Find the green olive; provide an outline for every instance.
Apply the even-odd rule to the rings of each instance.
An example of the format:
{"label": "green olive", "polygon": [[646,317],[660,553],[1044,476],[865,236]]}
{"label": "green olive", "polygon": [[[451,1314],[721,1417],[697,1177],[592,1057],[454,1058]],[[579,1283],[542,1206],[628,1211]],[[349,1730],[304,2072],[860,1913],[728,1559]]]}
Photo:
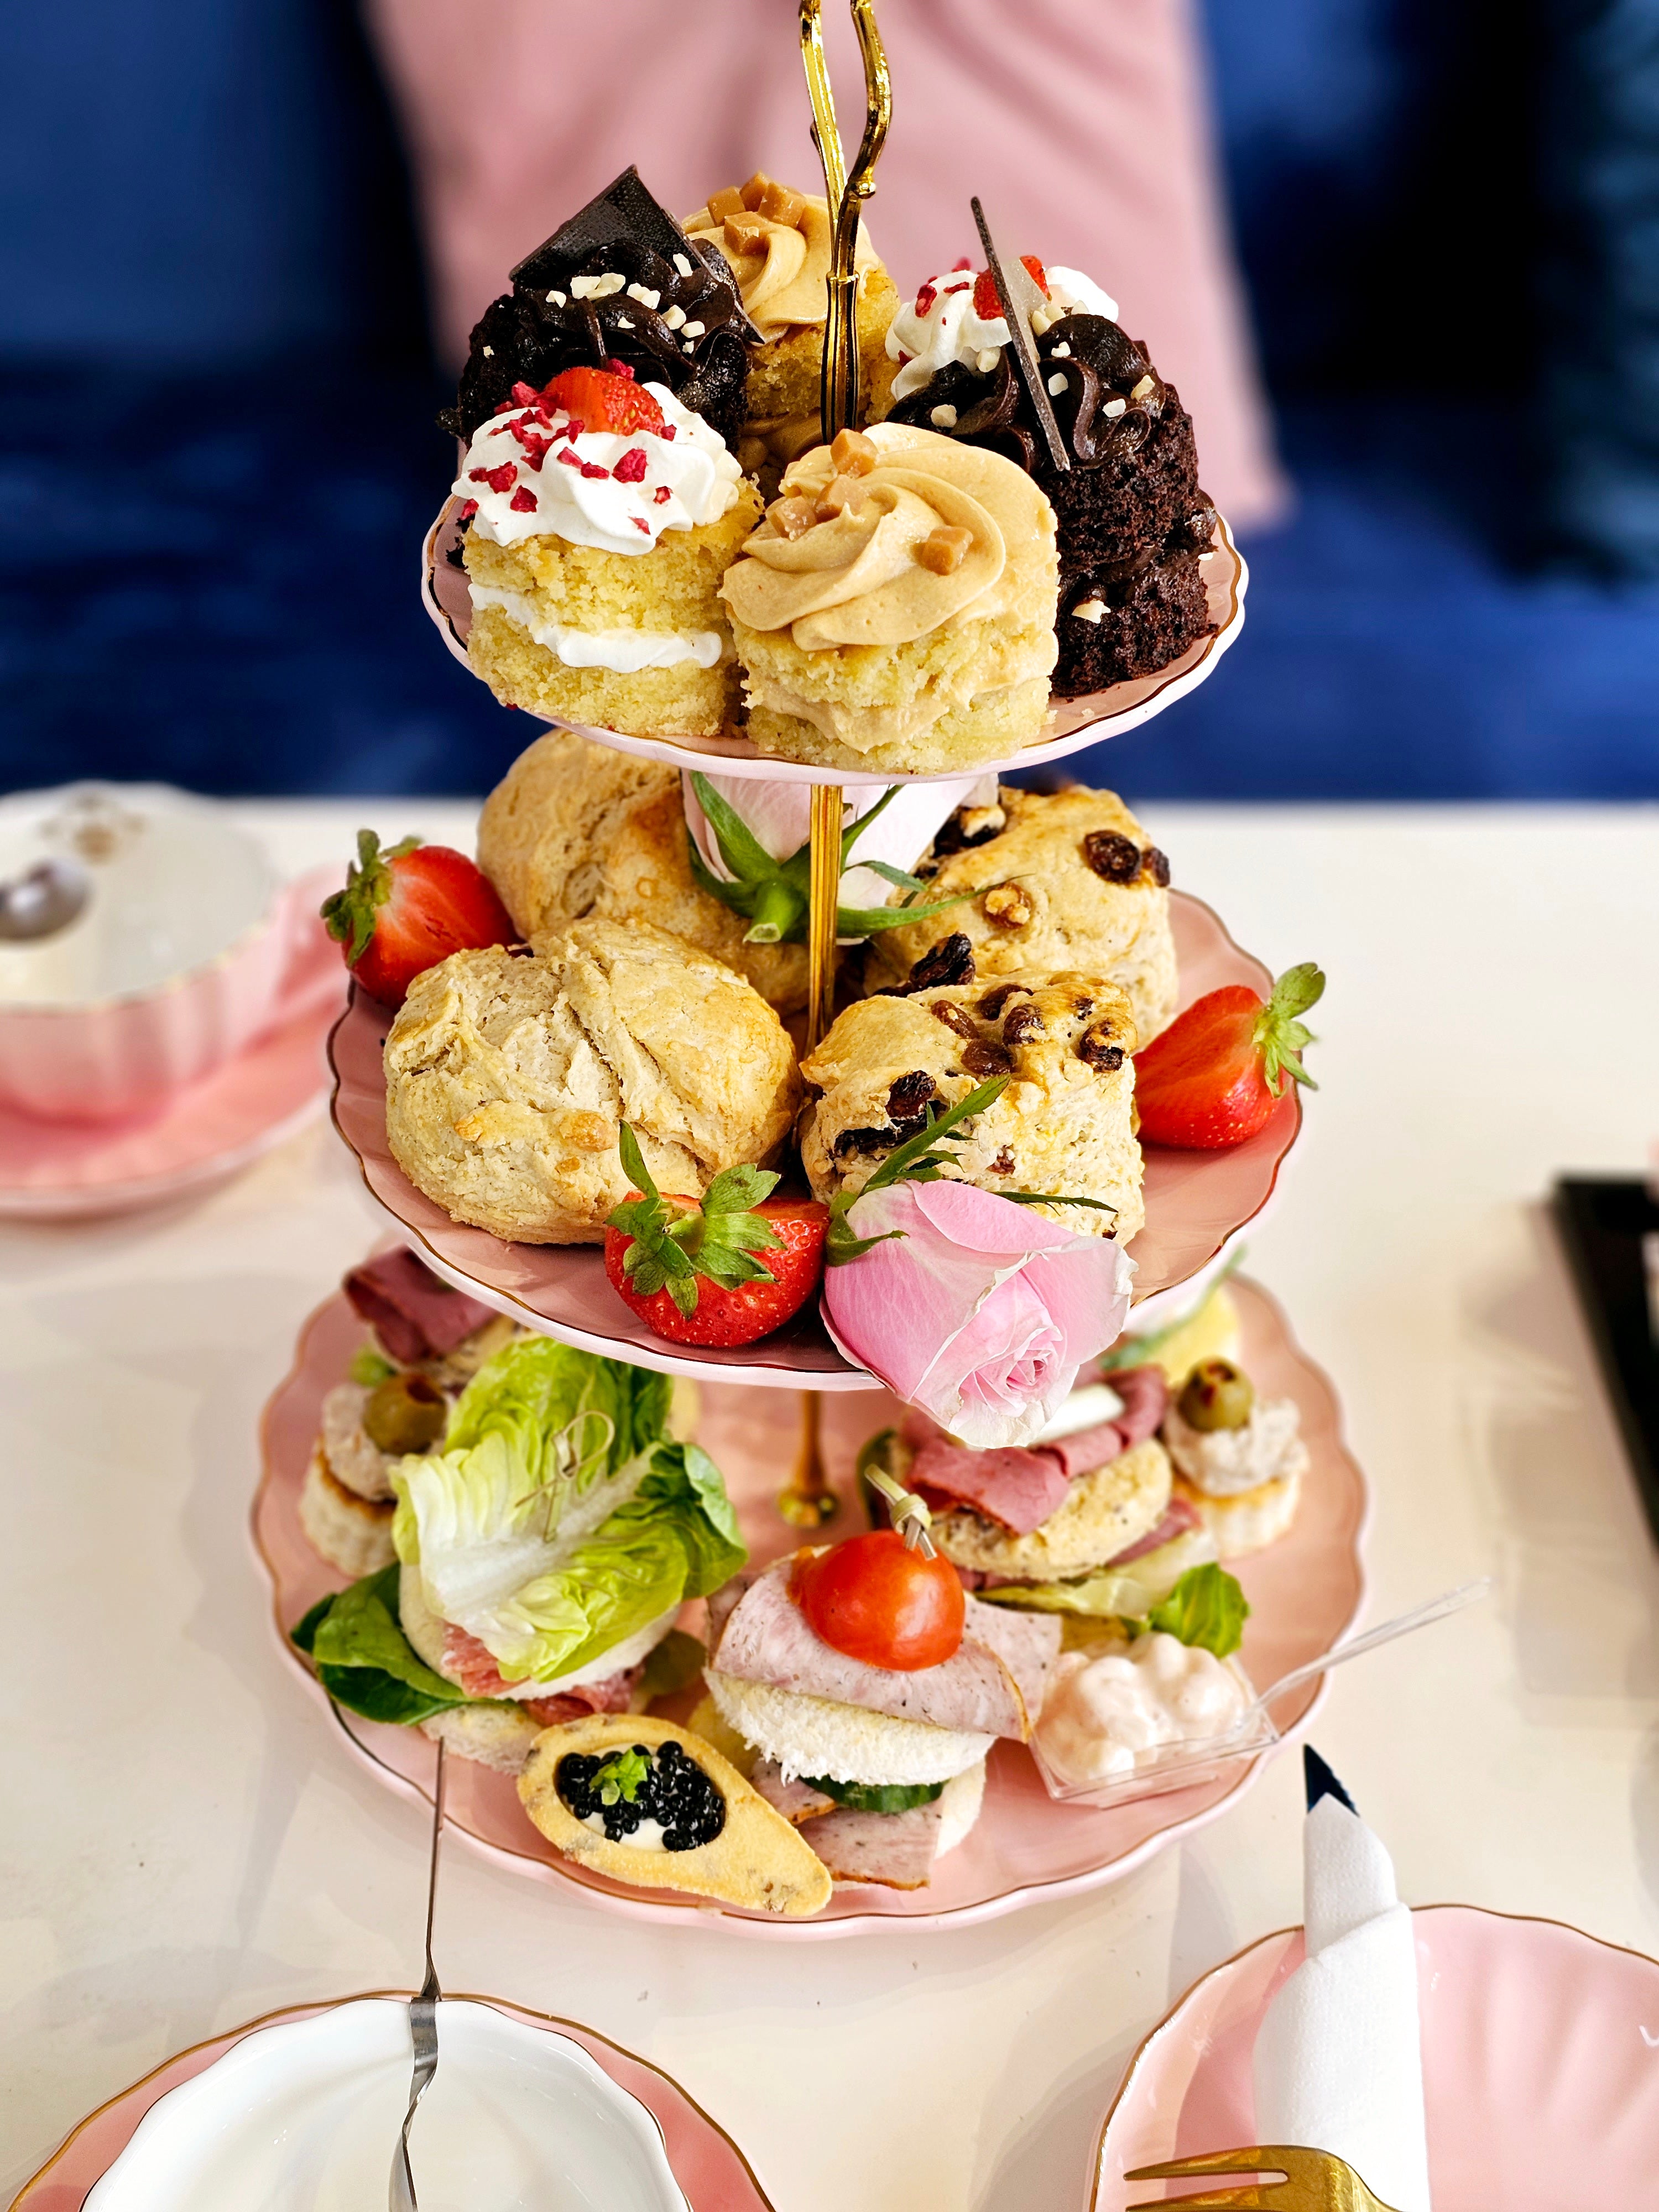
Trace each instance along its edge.
{"label": "green olive", "polygon": [[362,1409],[362,1427],[373,1443],[383,1453],[396,1455],[423,1453],[441,1440],[447,1425],[448,1408],[445,1397],[426,1376],[417,1371],[397,1373],[377,1384]]}
{"label": "green olive", "polygon": [[1235,1364],[1224,1358],[1213,1358],[1201,1362],[1192,1370],[1178,1399],[1178,1412],[1190,1426],[1203,1432],[1237,1429],[1248,1425],[1255,1402],[1255,1390],[1248,1377]]}

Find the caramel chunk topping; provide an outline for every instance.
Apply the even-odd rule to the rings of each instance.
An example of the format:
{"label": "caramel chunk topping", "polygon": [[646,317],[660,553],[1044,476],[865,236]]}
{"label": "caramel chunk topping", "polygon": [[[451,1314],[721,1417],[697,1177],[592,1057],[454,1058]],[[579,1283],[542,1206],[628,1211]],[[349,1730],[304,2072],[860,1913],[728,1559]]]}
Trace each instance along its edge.
{"label": "caramel chunk topping", "polygon": [[731,217],[742,216],[746,210],[742,193],[735,187],[723,187],[711,195],[707,204],[709,216],[714,223],[720,223]]}
{"label": "caramel chunk topping", "polygon": [[792,541],[802,536],[813,526],[817,518],[811,504],[799,496],[789,496],[775,501],[767,510],[767,517],[778,536]]}
{"label": "caramel chunk topping", "polygon": [[831,459],[838,473],[844,476],[856,476],[866,474],[876,467],[879,458],[878,448],[868,437],[855,430],[844,428],[836,434],[830,446]]}
{"label": "caramel chunk topping", "polygon": [[867,503],[868,493],[857,477],[842,473],[836,475],[819,495],[816,506],[817,519],[833,520],[844,512],[859,513]]}
{"label": "caramel chunk topping", "polygon": [[936,574],[951,574],[959,568],[973,543],[973,533],[966,527],[957,526],[940,526],[915,545],[915,556],[919,564]]}

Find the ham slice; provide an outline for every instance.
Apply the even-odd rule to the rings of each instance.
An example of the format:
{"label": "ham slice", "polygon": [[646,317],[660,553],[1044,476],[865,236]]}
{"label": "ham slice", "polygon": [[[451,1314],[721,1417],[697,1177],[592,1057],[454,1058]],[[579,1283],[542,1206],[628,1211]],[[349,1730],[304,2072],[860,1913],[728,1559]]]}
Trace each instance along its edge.
{"label": "ham slice", "polygon": [[720,1674],[861,1707],[894,1717],[961,1730],[1029,1741],[1031,1719],[1040,1708],[1040,1692],[1028,1701],[1003,1653],[1005,1620],[997,1610],[968,1599],[965,1638],[955,1656],[940,1665],[908,1673],[879,1668],[838,1652],[817,1637],[790,1593],[793,1559],[774,1563],[745,1592],[712,1644],[709,1664]]}
{"label": "ham slice", "polygon": [[449,1286],[405,1247],[379,1256],[350,1271],[343,1279],[344,1292],[361,1319],[372,1327],[390,1358],[406,1364],[446,1354],[494,1316],[494,1309]]}
{"label": "ham slice", "polygon": [[804,1779],[785,1780],[781,1767],[774,1761],[764,1759],[758,1761],[750,1779],[757,1791],[793,1825],[799,1826],[836,1810],[836,1800],[811,1788]]}
{"label": "ham slice", "polygon": [[937,1855],[943,1819],[939,1800],[899,1814],[867,1813],[841,1807],[811,1821],[806,1838],[836,1880],[879,1884],[901,1890],[927,1887]]}
{"label": "ham slice", "polygon": [[1167,1407],[1168,1389],[1162,1370],[1151,1364],[1115,1374],[1110,1385],[1124,1403],[1122,1413],[1113,1419],[1045,1445],[975,1450],[957,1443],[923,1415],[907,1415],[902,1432],[915,1451],[908,1478],[910,1485],[934,1507],[967,1506],[1016,1534],[1030,1534],[1059,1510],[1074,1478],[1095,1472],[1156,1433]]}
{"label": "ham slice", "polygon": [[443,1672],[471,1697],[483,1699],[507,1699],[522,1704],[546,1724],[553,1724],[537,1708],[560,1705],[571,1708],[553,1717],[563,1720],[581,1713],[627,1711],[641,1669],[638,1666],[600,1679],[562,1688],[550,1687],[545,1698],[523,1694],[536,1686],[527,1683],[509,1684],[501,1677],[493,1656],[480,1640],[451,1622],[444,1630]]}
{"label": "ham slice", "polygon": [[1172,1493],[1166,1512],[1158,1525],[1138,1541],[1114,1557],[1107,1565],[1114,1568],[1129,1565],[1157,1550],[1184,1533],[1200,1525],[1201,1517],[1195,1507],[1186,1498]]}

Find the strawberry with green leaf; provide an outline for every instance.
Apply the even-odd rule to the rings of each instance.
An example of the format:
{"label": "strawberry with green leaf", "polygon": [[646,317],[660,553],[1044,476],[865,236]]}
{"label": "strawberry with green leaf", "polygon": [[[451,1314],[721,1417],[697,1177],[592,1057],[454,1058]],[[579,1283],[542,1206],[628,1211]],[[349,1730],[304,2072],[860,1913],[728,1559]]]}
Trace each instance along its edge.
{"label": "strawberry with green leaf", "polygon": [[1279,977],[1267,1002],[1245,985],[1229,985],[1201,997],[1135,1055],[1136,1097],[1142,1142],[1184,1149],[1221,1149],[1242,1143],[1260,1133],[1291,1082],[1317,1088],[1301,1064],[1300,1054],[1314,1038],[1299,1018],[1322,996],[1326,978],[1310,961],[1292,968]]}
{"label": "strawberry with green leaf", "polygon": [[659,1193],[646,1165],[634,1133],[625,1123],[618,1133],[623,1170],[641,1196],[621,1204],[609,1217],[604,1242],[606,1277],[627,1305],[657,1334],[673,1342],[728,1348],[751,1343],[781,1328],[811,1297],[821,1279],[830,1207],[816,1201],[775,1199],[779,1176],[748,1164],[729,1168],[715,1177],[701,1200]]}

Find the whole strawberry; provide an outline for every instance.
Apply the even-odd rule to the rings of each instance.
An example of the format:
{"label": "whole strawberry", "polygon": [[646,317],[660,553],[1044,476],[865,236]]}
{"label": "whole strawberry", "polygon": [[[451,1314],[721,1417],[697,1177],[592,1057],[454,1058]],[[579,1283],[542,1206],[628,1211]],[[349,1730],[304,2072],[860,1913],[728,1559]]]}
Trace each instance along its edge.
{"label": "whole strawberry", "polygon": [[325,900],[320,910],[330,935],[343,945],[346,963],[365,991],[392,1007],[401,1006],[415,977],[455,951],[514,943],[519,934],[494,888],[471,860],[457,850],[409,837],[382,851],[375,833],[367,830],[358,832],[356,862],[349,866],[345,887]]}
{"label": "whole strawberry", "polygon": [[1305,962],[1280,975],[1267,1002],[1244,985],[1225,986],[1198,1000],[1135,1056],[1135,1095],[1142,1142],[1185,1149],[1220,1149],[1243,1143],[1262,1129],[1291,1081],[1317,1088],[1301,1064],[1300,1051],[1314,1039],[1298,1018],[1320,999],[1327,980],[1316,964]]}
{"label": "whole strawberry", "polygon": [[623,1169],[642,1196],[623,1203],[609,1217],[604,1243],[606,1277],[628,1306],[657,1334],[674,1342],[728,1348],[750,1344],[781,1328],[811,1297],[821,1280],[830,1208],[816,1201],[773,1200],[778,1175],[748,1164],[729,1168],[715,1177],[702,1200],[659,1193],[644,1164],[633,1131],[624,1123],[618,1135]]}

